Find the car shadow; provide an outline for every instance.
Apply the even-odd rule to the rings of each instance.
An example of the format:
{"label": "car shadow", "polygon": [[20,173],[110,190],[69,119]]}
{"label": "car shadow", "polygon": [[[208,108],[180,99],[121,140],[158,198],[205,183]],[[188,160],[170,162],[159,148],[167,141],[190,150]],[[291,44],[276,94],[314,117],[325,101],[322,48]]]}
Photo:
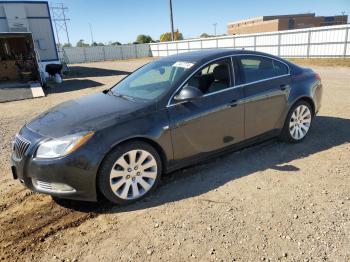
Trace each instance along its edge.
{"label": "car shadow", "polygon": [[55,83],[52,81],[47,84],[47,88],[45,88],[45,94],[50,95],[50,94],[61,93],[67,92],[96,87],[102,86],[103,84],[99,82],[93,80],[87,79],[93,77],[99,77],[114,76],[123,75],[125,76],[131,73],[127,71],[98,68],[81,66],[71,66],[69,71],[65,73],[63,78],[63,82],[59,84]]}
{"label": "car shadow", "polygon": [[346,119],[326,116],[317,116],[309,135],[302,143],[295,144],[291,144],[280,142],[276,139],[271,139],[262,143],[235,152],[229,153],[206,162],[165,175],[162,179],[160,187],[151,195],[143,200],[126,206],[116,206],[109,203],[105,200],[95,203],[66,200],[59,200],[58,204],[71,209],[83,212],[110,213],[116,213],[132,211],[153,207],[201,195],[224,185],[229,182],[259,171],[263,171],[269,169],[291,172],[299,171],[298,167],[288,164],[294,160],[304,158],[339,145],[350,142],[350,120]]}
{"label": "car shadow", "polygon": [[64,79],[78,78],[93,77],[103,77],[110,76],[127,75],[131,73],[129,71],[117,70],[108,69],[91,67],[81,66],[70,66],[68,71],[64,73]]}
{"label": "car shadow", "polygon": [[102,86],[103,84],[99,82],[91,80],[85,79],[79,80],[81,79],[69,79],[71,80],[66,80],[64,81],[60,84],[56,84],[45,89],[45,94],[48,95],[58,93],[62,93],[67,92],[76,91],[84,89]]}

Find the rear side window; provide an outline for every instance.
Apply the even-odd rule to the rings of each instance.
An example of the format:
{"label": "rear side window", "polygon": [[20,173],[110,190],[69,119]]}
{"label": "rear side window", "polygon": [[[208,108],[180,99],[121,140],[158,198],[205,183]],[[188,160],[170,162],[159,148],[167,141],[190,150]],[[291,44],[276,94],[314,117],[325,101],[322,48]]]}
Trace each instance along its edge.
{"label": "rear side window", "polygon": [[288,67],[284,64],[278,61],[266,57],[254,56],[240,56],[236,58],[240,69],[240,74],[241,84],[254,82],[274,77],[283,75],[288,74]]}
{"label": "rear side window", "polygon": [[279,75],[284,75],[289,73],[289,68],[284,64],[276,60],[272,60],[273,62],[274,69],[277,77]]}

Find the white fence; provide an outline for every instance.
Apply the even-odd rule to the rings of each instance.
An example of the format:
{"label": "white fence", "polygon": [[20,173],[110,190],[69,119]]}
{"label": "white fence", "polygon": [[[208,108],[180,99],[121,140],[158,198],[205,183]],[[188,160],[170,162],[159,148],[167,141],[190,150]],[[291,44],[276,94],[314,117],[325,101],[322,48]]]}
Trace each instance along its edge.
{"label": "white fence", "polygon": [[197,50],[219,48],[231,48],[260,51],[283,57],[350,57],[350,25],[339,25],[337,26],[330,26],[265,33],[206,38],[193,39],[180,41],[155,43],[149,44],[126,45],[114,46],[78,47],[64,48],[64,52],[59,53],[61,59],[71,64],[98,61],[120,60],[153,56],[158,57]]}
{"label": "white fence", "polygon": [[166,56],[174,54],[197,50],[219,48],[232,48],[259,51],[264,52],[283,57],[350,57],[350,25],[341,25],[337,26],[332,26],[312,28],[291,30],[267,33],[240,35],[210,38],[194,39],[180,41],[156,43],[150,44],[152,56]]}
{"label": "white fence", "polygon": [[76,47],[64,48],[64,50],[59,53],[60,59],[70,64],[75,63],[80,63],[89,62],[100,61],[121,60],[134,58],[147,57],[151,56],[149,44],[138,44],[136,45],[130,45],[108,46],[104,46],[82,47]]}

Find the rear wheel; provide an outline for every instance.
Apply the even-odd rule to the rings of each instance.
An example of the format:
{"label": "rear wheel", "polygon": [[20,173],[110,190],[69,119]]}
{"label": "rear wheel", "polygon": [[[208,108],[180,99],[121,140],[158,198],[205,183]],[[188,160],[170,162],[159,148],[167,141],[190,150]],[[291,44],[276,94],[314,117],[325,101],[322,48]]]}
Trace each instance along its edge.
{"label": "rear wheel", "polygon": [[101,192],[107,199],[114,203],[121,204],[128,204],[144,197],[154,190],[158,183],[162,170],[161,161],[158,152],[153,147],[146,143],[142,142],[132,142],[119,146],[108,155],[101,166],[98,176],[98,185]]}
{"label": "rear wheel", "polygon": [[300,101],[295,104],[291,109],[287,116],[284,127],[281,134],[281,138],[285,141],[295,143],[301,142],[305,138],[309,132],[312,123],[313,117],[312,108],[308,102],[304,101]]}

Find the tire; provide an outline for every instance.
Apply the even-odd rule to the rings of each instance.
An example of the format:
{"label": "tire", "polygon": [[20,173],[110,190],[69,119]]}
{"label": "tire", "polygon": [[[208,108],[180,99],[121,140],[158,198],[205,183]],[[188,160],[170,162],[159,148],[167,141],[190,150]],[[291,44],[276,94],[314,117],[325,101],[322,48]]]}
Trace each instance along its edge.
{"label": "tire", "polygon": [[280,137],[283,141],[291,143],[298,143],[302,142],[309,133],[312,125],[314,115],[313,110],[311,106],[308,102],[302,100],[297,102],[296,102],[290,110],[286,118],[284,126],[281,133]]}
{"label": "tire", "polygon": [[156,188],[162,173],[162,163],[158,152],[150,145],[144,142],[138,141],[135,141],[119,145],[107,155],[99,170],[97,180],[98,189],[107,199],[113,203],[121,205],[132,203],[145,197],[151,193]]}

